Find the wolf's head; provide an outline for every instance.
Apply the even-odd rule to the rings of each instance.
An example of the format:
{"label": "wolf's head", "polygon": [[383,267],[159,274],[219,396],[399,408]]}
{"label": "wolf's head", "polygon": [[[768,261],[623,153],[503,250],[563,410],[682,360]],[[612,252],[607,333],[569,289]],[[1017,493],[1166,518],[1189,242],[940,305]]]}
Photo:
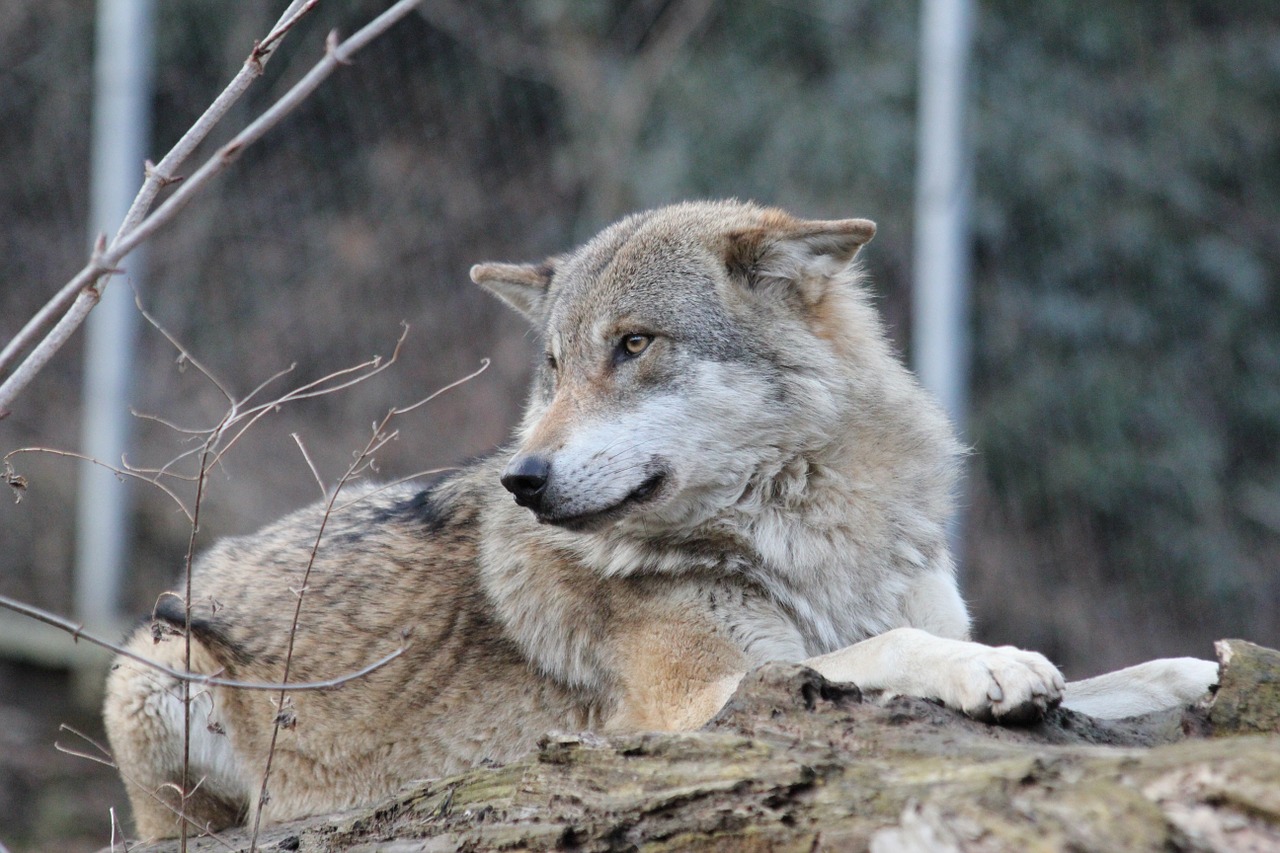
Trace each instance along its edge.
{"label": "wolf's head", "polygon": [[514,455],[502,475],[503,485],[541,521],[574,530],[593,530],[615,523],[650,533],[690,528],[745,500],[758,499],[785,470],[808,465],[834,443],[845,441],[862,399],[861,386],[880,383],[867,366],[896,365],[851,262],[876,229],[868,220],[806,221],[777,210],[736,202],[683,203],[630,216],[571,253],[528,265],[489,263],[474,266],[470,276],[530,319],[541,333],[544,349]]}

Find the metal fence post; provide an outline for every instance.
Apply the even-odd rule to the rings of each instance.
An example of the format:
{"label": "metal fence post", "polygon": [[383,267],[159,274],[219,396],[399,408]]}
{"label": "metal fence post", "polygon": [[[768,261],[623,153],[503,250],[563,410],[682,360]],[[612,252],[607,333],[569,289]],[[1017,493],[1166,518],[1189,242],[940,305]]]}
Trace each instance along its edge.
{"label": "metal fence post", "polygon": [[[90,237],[115,234],[143,180],[143,165],[149,144],[152,82],[152,0],[97,0],[92,143]],[[131,291],[142,275],[144,258],[136,251],[124,263],[125,274],[110,280],[102,299],[87,322],[81,448],[86,455],[118,467],[128,446],[131,423],[129,408],[138,317]],[[119,632],[121,625],[120,600],[130,536],[130,488],[109,471],[88,463],[80,463],[74,595],[77,618],[93,631]],[[83,697],[99,690],[100,673],[77,670],[77,693]]]}

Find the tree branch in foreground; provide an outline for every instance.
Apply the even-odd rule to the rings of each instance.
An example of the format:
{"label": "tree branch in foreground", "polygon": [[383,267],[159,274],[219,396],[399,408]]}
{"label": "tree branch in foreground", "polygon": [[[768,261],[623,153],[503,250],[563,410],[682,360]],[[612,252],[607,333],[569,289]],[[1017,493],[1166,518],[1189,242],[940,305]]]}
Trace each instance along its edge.
{"label": "tree branch in foreground", "polygon": [[222,678],[218,676],[178,670],[129,650],[121,645],[101,638],[85,630],[81,624],[43,609],[0,595],[0,607],[29,617],[67,632],[77,642],[81,640],[116,653],[180,681],[201,686],[217,686],[237,689],[261,691],[296,691],[332,689],[368,675],[394,661],[408,649],[410,633],[407,629],[402,633],[400,646],[392,652],[360,669],[337,677],[320,681],[288,683],[253,682]]}
{"label": "tree branch in foreground", "polygon": [[[135,778],[127,777],[128,781],[140,790],[146,791],[149,797],[183,821],[184,827],[194,828],[198,834],[216,842],[226,849],[233,850],[232,844],[220,836],[207,823],[202,824],[186,814],[182,808],[176,807],[158,793],[167,786],[152,790],[138,784]],[[54,742],[54,748],[59,752],[107,766],[126,776],[105,746],[72,726],[61,724],[60,729],[76,736],[92,746],[99,754],[94,754],[66,746],[59,742]],[[113,807],[110,812],[112,837],[109,850],[115,851],[115,838],[118,830],[126,853],[130,850],[122,827],[119,826]]]}
{"label": "tree branch in foreground", "polygon": [[[416,7],[422,0],[400,0],[343,42],[332,32],[326,42],[325,56],[283,96],[205,162],[175,192],[152,213],[143,215],[162,186],[173,181],[168,156],[148,172],[148,179],[115,239],[108,244],[100,237],[88,262],[0,353],[0,375],[34,342],[34,346],[0,386],[0,418],[7,416],[13,401],[81,324],[98,301],[107,276],[116,272],[115,267],[132,251],[164,227],[214,178],[307,98],[340,65],[348,64],[356,52],[378,37]],[[294,1],[271,33],[255,47],[245,67],[215,104],[222,111],[218,114],[212,106],[197,124],[204,135],[261,71],[261,66],[290,27],[315,4]],[[71,305],[39,342],[35,343],[41,332],[68,301]],[[173,158],[176,162],[187,155],[188,149]],[[131,216],[135,222],[125,231]]]}
{"label": "tree branch in foreground", "polygon": [[[105,266],[105,254],[139,223],[163,188],[180,180],[175,172],[261,74],[283,38],[319,0],[293,0],[267,36],[256,45],[235,77],[157,165],[147,162],[144,167],[144,181],[109,247],[103,235],[96,240],[90,267]],[[36,343],[40,336],[71,306],[82,289],[87,286],[97,286],[97,279],[85,283],[82,271],[41,308],[0,352],[0,374],[4,373],[17,357]],[[117,270],[104,270],[113,274]]]}

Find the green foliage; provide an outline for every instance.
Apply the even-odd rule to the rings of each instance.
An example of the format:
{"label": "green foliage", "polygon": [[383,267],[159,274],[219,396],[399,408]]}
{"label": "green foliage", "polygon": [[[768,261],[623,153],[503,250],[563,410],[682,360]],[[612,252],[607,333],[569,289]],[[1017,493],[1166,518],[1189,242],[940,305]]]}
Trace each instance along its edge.
{"label": "green foliage", "polygon": [[1259,607],[1276,607],[1276,527],[1261,524],[1249,501],[1279,500],[1280,296],[1275,289],[1280,248],[1274,239],[1280,192],[1280,21],[1269,4],[995,4],[987,5],[979,40],[977,136],[979,204],[978,387],[975,430],[995,486],[1033,530],[1050,528],[1078,515],[1108,533],[1099,540],[1112,571],[1142,586],[1173,585],[1185,591],[1189,609],[1235,602],[1232,591],[1261,579]]}

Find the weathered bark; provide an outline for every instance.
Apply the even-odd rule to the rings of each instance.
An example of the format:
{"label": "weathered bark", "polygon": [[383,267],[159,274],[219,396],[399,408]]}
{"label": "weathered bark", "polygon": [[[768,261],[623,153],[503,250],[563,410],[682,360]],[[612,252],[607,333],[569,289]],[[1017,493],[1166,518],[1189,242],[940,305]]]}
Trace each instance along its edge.
{"label": "weathered bark", "polygon": [[[978,723],[924,700],[865,698],[852,686],[831,684],[801,665],[772,665],[751,674],[718,718],[700,732],[602,737],[573,734],[548,734],[535,754],[504,767],[483,768],[423,784],[373,808],[270,828],[258,842],[261,850],[339,851],[632,850],[810,851],[815,849],[888,851],[1121,850],[1280,850],[1280,653],[1239,641],[1222,641],[1218,651],[1224,666],[1218,695],[1198,706],[1119,722],[1104,722],[1060,709],[1035,726],[1007,729]],[[223,834],[236,850],[248,848],[243,834]],[[205,838],[190,849],[226,849]],[[145,849],[176,850],[173,843]]]}

